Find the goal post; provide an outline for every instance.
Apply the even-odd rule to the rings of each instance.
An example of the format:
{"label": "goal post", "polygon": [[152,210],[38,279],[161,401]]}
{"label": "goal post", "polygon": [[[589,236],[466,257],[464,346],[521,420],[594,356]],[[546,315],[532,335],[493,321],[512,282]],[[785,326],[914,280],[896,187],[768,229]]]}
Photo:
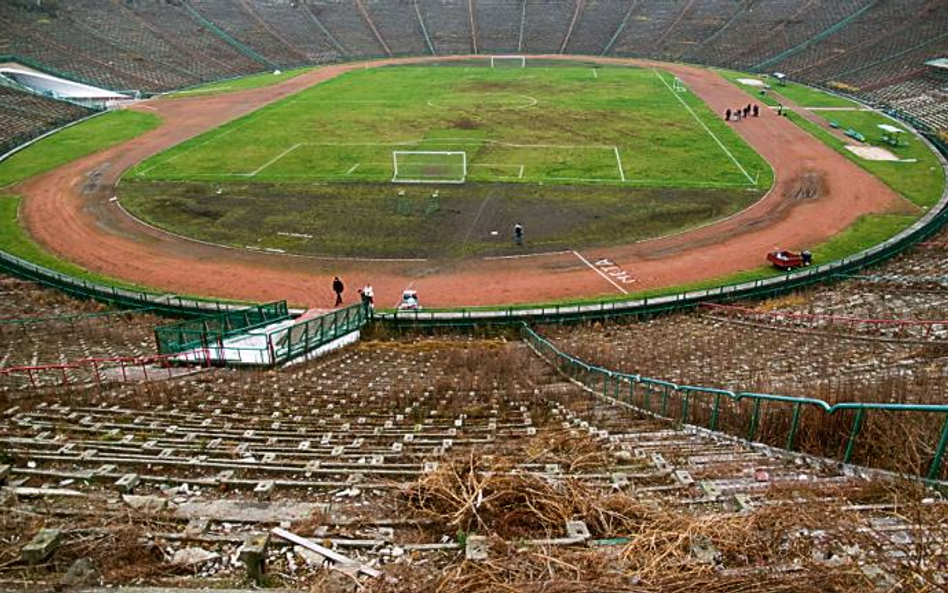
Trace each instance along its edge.
{"label": "goal post", "polygon": [[526,56],[522,55],[492,55],[490,58],[490,62],[491,68],[502,67],[514,67],[525,68],[526,64]]}
{"label": "goal post", "polygon": [[465,183],[467,175],[467,153],[462,151],[393,151],[393,183]]}

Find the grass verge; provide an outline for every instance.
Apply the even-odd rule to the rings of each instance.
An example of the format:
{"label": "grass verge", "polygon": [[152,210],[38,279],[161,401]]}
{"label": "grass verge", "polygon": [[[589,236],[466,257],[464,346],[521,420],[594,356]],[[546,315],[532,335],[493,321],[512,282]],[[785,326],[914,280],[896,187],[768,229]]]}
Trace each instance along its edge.
{"label": "grass verge", "polygon": [[[788,119],[865,170],[873,174],[895,191],[917,205],[926,208],[935,205],[943,194],[946,181],[945,172],[938,158],[927,145],[913,135],[907,133],[904,144],[896,148],[883,143],[878,125],[883,124],[893,125],[907,131],[904,125],[876,111],[864,110],[858,103],[799,84],[789,83],[784,87],[775,87],[774,90],[801,106],[818,107],[853,108],[851,111],[812,111],[815,115],[827,122],[827,127],[822,127],[794,112],[788,112]],[[886,148],[902,161],[874,161],[863,159],[844,147],[849,143],[836,135],[828,128],[831,121],[843,130],[853,129],[867,137],[868,145]],[[772,82],[762,77],[731,71],[717,69],[719,74],[764,104],[774,106],[779,102],[769,91],[762,95],[753,87],[740,83],[739,79],[746,78],[760,80],[766,83]]]}
{"label": "grass verge", "polygon": [[267,72],[234,79],[215,82],[197,86],[167,94],[162,97],[172,99],[221,94],[243,90],[247,90],[271,86],[313,70],[316,67],[307,67],[280,72],[276,74]]}
{"label": "grass verge", "polygon": [[18,212],[21,198],[14,196],[0,196],[0,250],[30,262],[73,277],[78,279],[134,290],[143,290],[142,287],[97,274],[52,255],[43,249],[30,238],[19,223]]}
{"label": "grass verge", "polygon": [[137,136],[157,127],[162,121],[157,115],[126,110],[107,113],[71,127],[42,140],[16,153],[0,164],[0,188],[22,181],[33,176],[53,169],[66,163],[99,151]]}

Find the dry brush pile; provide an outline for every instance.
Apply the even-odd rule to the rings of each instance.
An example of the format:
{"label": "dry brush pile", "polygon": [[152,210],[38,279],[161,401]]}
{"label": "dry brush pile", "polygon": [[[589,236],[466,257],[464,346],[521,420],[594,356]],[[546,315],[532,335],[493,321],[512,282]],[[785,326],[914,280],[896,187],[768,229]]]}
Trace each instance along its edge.
{"label": "dry brush pile", "polygon": [[[803,487],[773,492],[771,502],[747,513],[695,513],[656,499],[642,500],[623,492],[609,492],[571,480],[553,481],[544,476],[511,473],[509,462],[466,456],[442,466],[404,492],[411,507],[436,523],[444,533],[458,533],[462,540],[474,534],[488,536],[491,556],[484,562],[467,561],[459,554],[436,569],[420,564],[410,578],[374,585],[377,591],[427,591],[477,593],[495,591],[534,593],[718,591],[828,591],[851,592],[874,590],[935,591],[947,568],[943,539],[948,533],[948,513],[943,506],[930,504],[929,492],[910,485],[852,487],[832,492],[808,490]],[[892,504],[919,529],[900,547],[881,533],[871,518],[852,504]],[[593,539],[577,545],[558,546],[529,539],[563,537],[566,520],[585,520]]]}

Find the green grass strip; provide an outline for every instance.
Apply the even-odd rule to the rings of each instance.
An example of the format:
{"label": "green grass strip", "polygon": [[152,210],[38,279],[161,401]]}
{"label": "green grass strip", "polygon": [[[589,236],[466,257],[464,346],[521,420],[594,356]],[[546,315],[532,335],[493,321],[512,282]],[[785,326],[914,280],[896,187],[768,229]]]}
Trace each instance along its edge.
{"label": "green grass strip", "polygon": [[267,72],[229,80],[214,82],[185,89],[167,94],[162,97],[172,99],[222,94],[271,86],[298,76],[316,69],[315,67],[305,67],[281,72],[277,74]]}
{"label": "green grass strip", "polygon": [[[853,109],[844,111],[811,111],[828,123],[835,122],[841,130],[852,129],[863,134],[870,145],[885,148],[901,159],[914,162],[874,161],[863,159],[844,147],[848,143],[828,130],[819,126],[794,112],[788,112],[788,119],[865,170],[873,174],[895,191],[917,205],[927,209],[937,203],[943,194],[946,182],[945,172],[937,156],[927,145],[912,134],[905,133],[905,144],[896,148],[881,142],[882,131],[878,128],[878,124],[887,124],[906,129],[904,125],[876,111],[866,110],[857,103],[816,89],[793,83],[780,87],[774,86],[773,91],[785,96],[799,105],[807,107],[840,107]],[[773,82],[758,76],[717,69],[719,74],[764,104],[774,106],[780,101],[769,91],[762,96],[757,88],[740,83],[738,79],[745,78]]]}
{"label": "green grass strip", "polygon": [[73,126],[40,141],[16,153],[0,164],[0,188],[13,184],[140,135],[157,127],[161,122],[161,118],[153,114],[127,110],[109,112]]}
{"label": "green grass strip", "polygon": [[142,287],[91,272],[81,267],[61,259],[47,252],[31,239],[19,222],[18,215],[21,198],[14,196],[0,196],[0,250],[30,262],[73,277],[78,279],[134,290],[142,290]]}

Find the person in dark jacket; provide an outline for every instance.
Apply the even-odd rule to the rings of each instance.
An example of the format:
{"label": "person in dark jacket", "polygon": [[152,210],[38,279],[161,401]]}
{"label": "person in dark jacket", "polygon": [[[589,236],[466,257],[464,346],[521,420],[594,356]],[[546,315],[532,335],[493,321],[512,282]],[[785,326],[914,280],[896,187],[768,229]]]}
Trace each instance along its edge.
{"label": "person in dark jacket", "polygon": [[334,306],[339,307],[343,302],[342,295],[344,291],[344,284],[338,276],[333,279],[332,285],[332,289],[336,296],[335,302]]}
{"label": "person in dark jacket", "polygon": [[753,115],[754,117],[758,117],[759,115],[759,105],[755,104],[754,103],[753,110]]}
{"label": "person in dark jacket", "polygon": [[725,113],[725,121],[730,121],[731,119],[732,112],[730,108],[728,108]]}

